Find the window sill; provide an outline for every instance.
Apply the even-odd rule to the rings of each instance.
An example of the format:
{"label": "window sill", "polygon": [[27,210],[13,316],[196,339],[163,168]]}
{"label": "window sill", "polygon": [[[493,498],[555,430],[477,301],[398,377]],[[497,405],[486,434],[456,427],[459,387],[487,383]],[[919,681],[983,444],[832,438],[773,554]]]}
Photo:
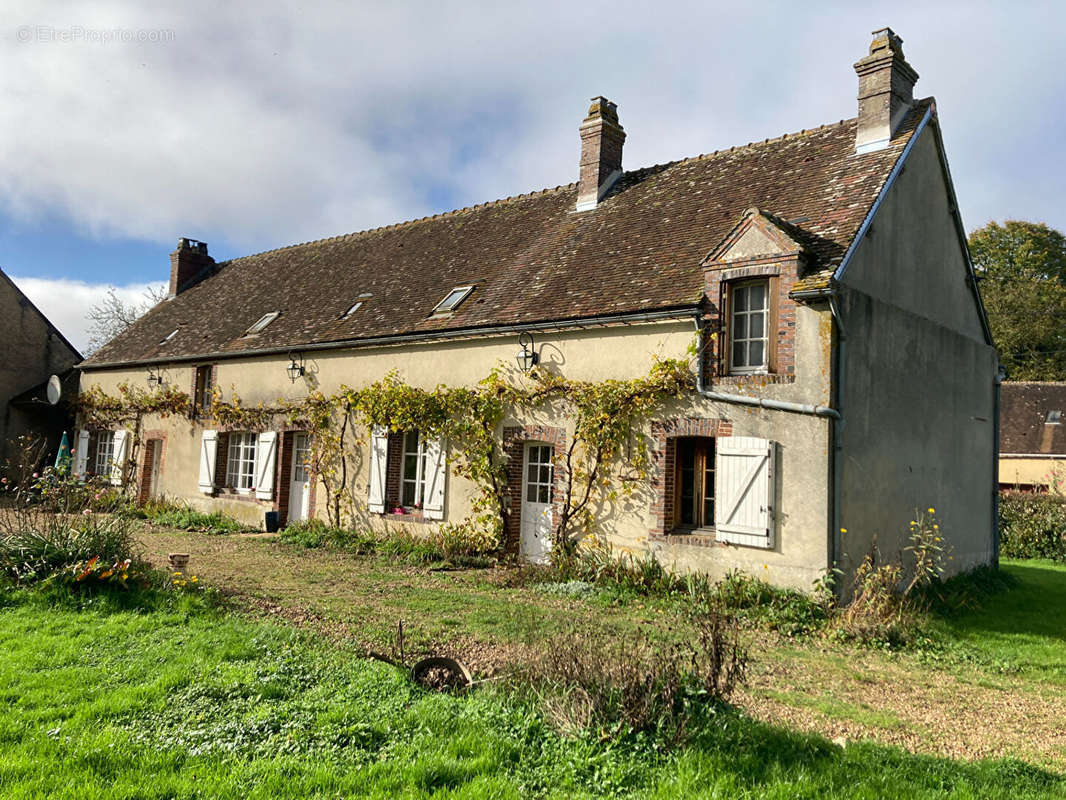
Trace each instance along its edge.
{"label": "window sill", "polygon": [[712,547],[719,546],[723,543],[717,541],[714,529],[710,528],[699,528],[690,530],[676,529],[666,534],[658,533],[649,534],[649,541],[658,542],[673,545],[681,545],[701,547]]}
{"label": "window sill", "polygon": [[399,512],[392,510],[384,512],[380,516],[386,519],[394,519],[398,521],[413,523],[427,523],[436,521],[430,520],[425,517],[422,509],[408,508],[404,508]]}
{"label": "window sill", "polygon": [[767,373],[754,373],[752,374],[738,374],[719,376],[712,379],[712,389],[714,385],[739,386],[752,386],[757,387],[769,385],[790,384],[795,383],[795,376],[791,374]]}
{"label": "window sill", "polygon": [[260,501],[256,496],[254,492],[250,490],[237,490],[230,488],[217,488],[214,496],[219,499],[235,500],[235,501],[259,503],[268,501]]}

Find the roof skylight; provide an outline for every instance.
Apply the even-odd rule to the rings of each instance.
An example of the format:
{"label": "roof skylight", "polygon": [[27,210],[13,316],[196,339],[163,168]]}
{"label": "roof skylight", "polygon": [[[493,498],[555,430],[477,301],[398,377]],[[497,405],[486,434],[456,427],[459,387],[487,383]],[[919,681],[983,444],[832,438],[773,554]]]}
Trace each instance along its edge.
{"label": "roof skylight", "polygon": [[433,310],[432,314],[440,314],[452,312],[462,303],[475,287],[471,285],[454,288]]}
{"label": "roof skylight", "polygon": [[343,319],[347,319],[359,309],[363,303],[361,301],[357,301],[347,309],[344,313],[341,318]]}
{"label": "roof skylight", "polygon": [[280,315],[280,312],[274,311],[263,315],[258,321],[248,328],[245,335],[252,335],[260,333]]}
{"label": "roof skylight", "polygon": [[1047,414],[1046,420],[1046,424],[1060,424],[1061,420],[1061,410],[1050,410]]}
{"label": "roof skylight", "polygon": [[179,329],[175,329],[166,336],[159,342],[160,345],[164,344],[172,339],[179,331]]}

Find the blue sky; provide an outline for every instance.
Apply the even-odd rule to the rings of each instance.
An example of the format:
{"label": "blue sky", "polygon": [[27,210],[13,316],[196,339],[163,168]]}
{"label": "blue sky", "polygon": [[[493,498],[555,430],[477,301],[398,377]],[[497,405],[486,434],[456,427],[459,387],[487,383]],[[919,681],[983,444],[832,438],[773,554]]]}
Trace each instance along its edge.
{"label": "blue sky", "polygon": [[454,3],[139,3],[122,0],[41,4],[14,0],[0,25],[0,264],[76,344],[84,344],[84,308],[113,284],[130,300],[168,276],[168,254],[180,235],[202,239],[217,259],[357,230],[572,181],[577,175],[578,125],[593,94],[616,100],[628,136],[623,164],[632,169],[855,116],[857,80],[851,65],[865,54],[872,30],[887,24],[903,37],[907,58],[920,74],[916,95],[936,95],[964,220],[970,229],[996,218],[1038,219],[1066,230],[1065,182],[1066,81],[1055,39],[1066,23],[1063,3],[762,3],[746,8],[716,2]]}

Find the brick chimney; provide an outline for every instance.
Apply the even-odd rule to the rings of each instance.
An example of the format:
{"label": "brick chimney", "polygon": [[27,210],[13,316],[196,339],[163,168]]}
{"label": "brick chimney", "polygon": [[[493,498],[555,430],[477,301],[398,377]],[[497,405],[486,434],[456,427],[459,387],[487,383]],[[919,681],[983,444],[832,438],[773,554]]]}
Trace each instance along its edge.
{"label": "brick chimney", "polygon": [[170,254],[171,270],[169,292],[171,298],[190,286],[195,278],[206,268],[215,264],[214,259],[208,255],[208,247],[206,243],[184,237],[179,239],[176,250]]}
{"label": "brick chimney", "polygon": [[579,186],[576,210],[582,211],[594,208],[621,173],[622,167],[622,150],[626,135],[618,120],[616,105],[600,95],[593,98],[588,114],[580,127],[581,149]]}
{"label": "brick chimney", "polygon": [[905,60],[902,48],[902,39],[888,27],[874,31],[868,55],[853,66],[859,78],[856,150],[860,153],[881,149],[887,145],[899,124],[913,105],[913,88],[919,75]]}

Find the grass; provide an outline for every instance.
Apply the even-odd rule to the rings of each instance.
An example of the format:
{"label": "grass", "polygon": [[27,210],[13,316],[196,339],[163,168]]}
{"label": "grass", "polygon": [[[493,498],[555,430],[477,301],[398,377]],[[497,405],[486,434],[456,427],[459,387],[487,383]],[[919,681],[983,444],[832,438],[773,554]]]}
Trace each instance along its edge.
{"label": "grass", "polygon": [[1000,567],[1010,583],[1009,588],[976,600],[971,606],[960,613],[940,615],[933,626],[953,648],[964,656],[971,653],[998,668],[1018,671],[1023,676],[1066,687],[1066,564],[1035,560],[1004,560]]}
{"label": "grass", "polygon": [[697,716],[692,743],[675,750],[649,734],[610,741],[559,737],[531,706],[485,686],[464,696],[434,695],[415,688],[398,669],[354,658],[352,652],[294,630],[221,613],[191,595],[150,595],[149,610],[130,610],[106,594],[80,605],[50,602],[38,594],[5,590],[0,595],[0,790],[4,798],[209,797],[271,798],[352,796],[501,798],[605,796],[783,798],[882,797],[1033,798],[1060,795],[1066,788],[1057,776],[1014,760],[964,762],[910,755],[894,748],[865,743],[839,748],[823,739],[756,722],[732,710],[707,707]]}

